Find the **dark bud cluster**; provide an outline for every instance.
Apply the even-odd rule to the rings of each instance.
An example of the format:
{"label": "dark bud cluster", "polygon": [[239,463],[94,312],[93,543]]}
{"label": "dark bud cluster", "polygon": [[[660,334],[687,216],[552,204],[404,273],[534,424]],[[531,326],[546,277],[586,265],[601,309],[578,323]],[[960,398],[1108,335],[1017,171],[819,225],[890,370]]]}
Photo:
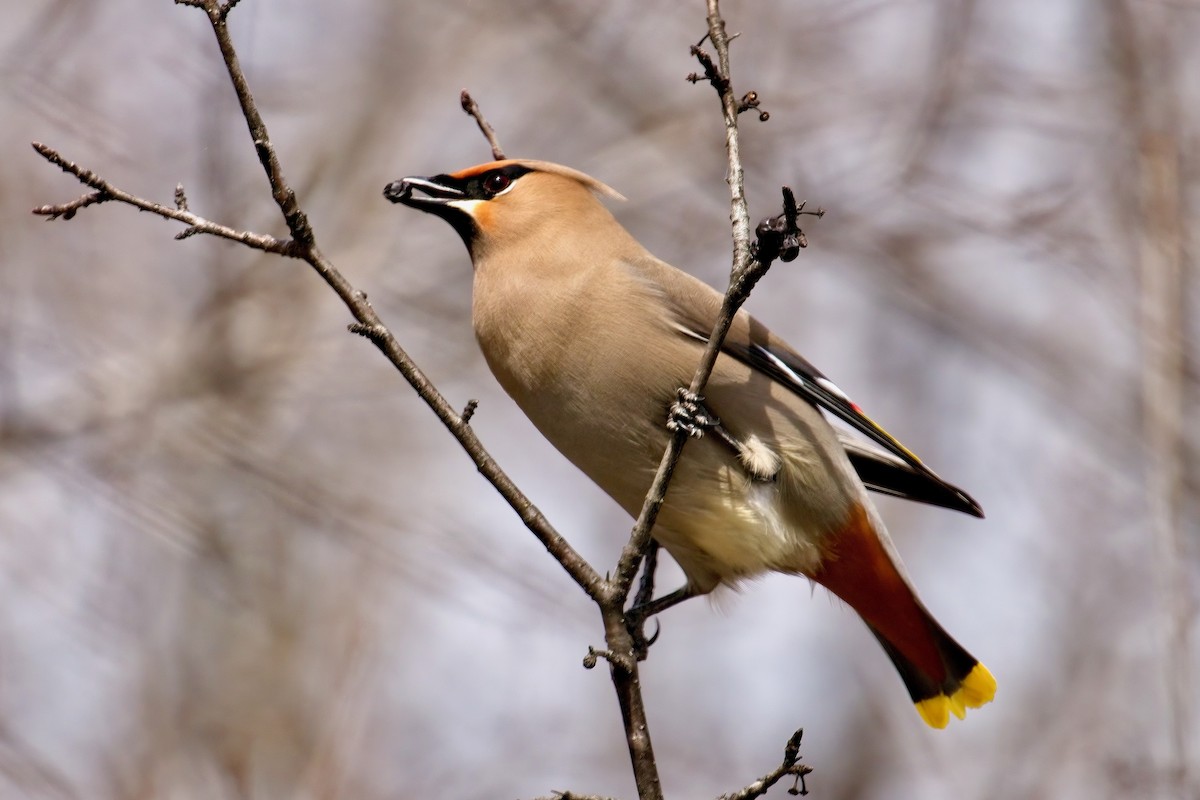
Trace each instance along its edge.
{"label": "dark bud cluster", "polygon": [[791,262],[797,257],[801,248],[807,247],[807,240],[804,233],[798,225],[798,217],[802,214],[820,217],[824,215],[824,210],[819,208],[814,212],[804,211],[804,204],[797,205],[793,194],[789,187],[783,187],[784,205],[784,213],[763,219],[756,228],[756,241],[751,244],[751,256],[759,261],[768,264],[776,259],[786,262]]}
{"label": "dark bud cluster", "polygon": [[752,109],[759,111],[759,120],[764,123],[770,119],[770,113],[759,108],[761,102],[756,91],[751,90],[744,95],[739,102],[737,108],[737,113],[740,114]]}
{"label": "dark bud cluster", "polygon": [[786,221],[783,215],[763,219],[756,228],[757,241],[752,244],[752,255],[760,261],[771,262],[777,258],[785,262],[790,262],[797,257],[801,247],[799,235],[788,230]]}

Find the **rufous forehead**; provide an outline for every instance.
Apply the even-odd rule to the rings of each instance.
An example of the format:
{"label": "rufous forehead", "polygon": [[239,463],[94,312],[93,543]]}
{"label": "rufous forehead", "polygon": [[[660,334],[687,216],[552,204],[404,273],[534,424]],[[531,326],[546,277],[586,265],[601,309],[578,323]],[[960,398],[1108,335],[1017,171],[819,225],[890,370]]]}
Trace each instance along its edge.
{"label": "rufous forehead", "polygon": [[459,180],[466,180],[492,170],[514,163],[510,160],[489,162],[464,169],[458,172],[450,173],[450,177]]}

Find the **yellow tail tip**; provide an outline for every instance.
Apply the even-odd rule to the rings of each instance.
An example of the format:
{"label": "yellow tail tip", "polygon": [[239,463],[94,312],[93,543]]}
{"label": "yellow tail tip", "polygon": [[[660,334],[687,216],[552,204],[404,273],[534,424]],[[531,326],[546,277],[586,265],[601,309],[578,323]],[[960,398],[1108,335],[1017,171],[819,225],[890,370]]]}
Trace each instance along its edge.
{"label": "yellow tail tip", "polygon": [[997,689],[996,679],[982,663],[976,663],[973,669],[963,680],[959,688],[955,693],[955,697],[961,696],[963,703],[969,708],[977,708],[993,700]]}
{"label": "yellow tail tip", "polygon": [[919,701],[914,705],[922,718],[929,726],[940,729],[947,727],[951,712],[960,719],[965,718],[967,708],[977,708],[993,700],[997,686],[995,678],[983,664],[977,662],[972,670],[961,682],[960,686],[951,696],[941,695]]}

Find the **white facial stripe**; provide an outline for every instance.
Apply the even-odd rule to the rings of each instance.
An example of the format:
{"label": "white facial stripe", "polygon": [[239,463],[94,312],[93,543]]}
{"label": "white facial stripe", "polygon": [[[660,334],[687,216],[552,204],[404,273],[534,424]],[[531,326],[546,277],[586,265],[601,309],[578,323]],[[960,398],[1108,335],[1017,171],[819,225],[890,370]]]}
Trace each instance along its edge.
{"label": "white facial stripe", "polygon": [[461,210],[470,216],[474,217],[474,212],[477,207],[488,201],[469,199],[464,199],[462,200],[451,200],[446,202],[445,205]]}
{"label": "white facial stripe", "polygon": [[460,190],[449,187],[421,178],[410,177],[404,179],[403,182],[411,191],[411,187],[417,187],[425,190],[434,197],[443,196],[447,194],[455,194],[461,196],[464,194]]}

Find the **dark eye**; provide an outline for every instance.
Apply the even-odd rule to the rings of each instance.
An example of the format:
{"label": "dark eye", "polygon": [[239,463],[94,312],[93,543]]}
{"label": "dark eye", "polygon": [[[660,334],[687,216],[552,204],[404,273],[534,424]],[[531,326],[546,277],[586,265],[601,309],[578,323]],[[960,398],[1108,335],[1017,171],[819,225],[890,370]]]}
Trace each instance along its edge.
{"label": "dark eye", "polygon": [[493,195],[498,194],[508,188],[511,183],[511,177],[499,172],[494,172],[487,176],[483,182],[483,187],[488,194]]}

